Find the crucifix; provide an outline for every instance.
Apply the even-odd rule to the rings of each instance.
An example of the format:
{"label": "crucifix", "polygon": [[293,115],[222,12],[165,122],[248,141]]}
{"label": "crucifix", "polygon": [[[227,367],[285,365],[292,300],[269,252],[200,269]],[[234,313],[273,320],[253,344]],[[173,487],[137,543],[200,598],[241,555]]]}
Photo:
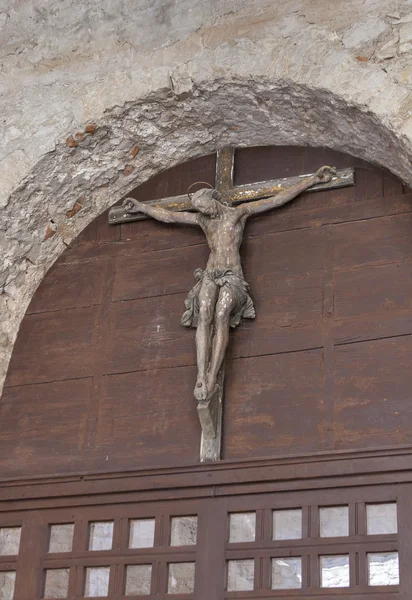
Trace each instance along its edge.
{"label": "crucifix", "polygon": [[220,460],[222,425],[222,407],[224,384],[224,359],[229,340],[229,331],[238,325],[242,318],[255,318],[255,312],[253,302],[249,294],[249,285],[244,279],[239,252],[243,237],[244,228],[248,218],[284,205],[303,192],[341,187],[354,184],[353,168],[337,171],[334,167],[322,166],[316,173],[238,186],[233,186],[234,158],[234,148],[225,148],[217,152],[216,180],[214,189],[202,188],[192,194],[141,203],[133,198],[126,198],[121,206],[113,207],[109,213],[109,224],[117,224],[151,217],[164,222],[199,226],[205,234],[210,251],[210,255],[205,269],[196,269],[195,274],[196,282],[185,301],[185,311],[181,320],[183,326],[196,328],[197,378],[194,391],[202,432],[200,457],[202,461]]}

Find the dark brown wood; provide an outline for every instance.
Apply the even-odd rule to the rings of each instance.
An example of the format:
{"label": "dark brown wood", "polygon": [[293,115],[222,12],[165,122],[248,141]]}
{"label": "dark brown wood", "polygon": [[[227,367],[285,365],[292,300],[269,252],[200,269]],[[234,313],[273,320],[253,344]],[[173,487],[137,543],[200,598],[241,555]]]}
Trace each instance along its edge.
{"label": "dark brown wood", "polygon": [[37,290],[26,314],[66,310],[74,308],[81,308],[100,304],[103,299],[103,294],[105,270],[102,264],[97,265],[87,262],[72,264],[62,264],[57,262],[49,271]]}
{"label": "dark brown wood", "polygon": [[[196,562],[196,594],[173,596],[177,600],[289,598],[372,600],[408,600],[412,586],[410,497],[412,492],[412,419],[409,376],[412,359],[412,242],[412,195],[400,181],[384,171],[352,157],[322,149],[272,147],[236,151],[235,185],[312,171],[322,164],[355,168],[356,187],[304,195],[290,206],[249,224],[241,256],[258,316],[254,322],[243,322],[233,335],[227,367],[222,464],[202,465],[198,462],[200,428],[191,394],[195,378],[194,332],[179,327],[184,298],[193,281],[193,270],[205,263],[206,250],[201,233],[193,228],[174,228],[150,221],[109,228],[105,214],[95,220],[61,257],[43,281],[22,324],[0,406],[0,527],[23,525],[20,557],[0,557],[0,570],[18,570],[15,599],[36,600],[41,597],[45,568],[70,568],[69,598],[82,598],[85,568],[102,565],[111,567],[110,600],[123,598],[127,564],[152,564],[152,597],[166,600],[168,562]],[[183,193],[194,180],[215,181],[215,156],[209,156],[175,168],[132,192],[133,197],[151,199]],[[366,554],[400,549],[401,586],[373,588],[367,585]],[[304,587],[303,591],[270,591],[270,558],[302,555]],[[351,568],[351,589],[319,590],[319,555],[349,553]],[[374,537],[366,535],[366,503],[397,501],[399,513],[400,533]],[[271,539],[272,509],[302,507],[304,540],[275,542]],[[320,539],[318,507],[348,504],[350,538]],[[256,573],[254,593],[224,591],[227,559],[254,558]],[[229,513],[257,511],[257,539],[251,544],[229,544],[226,539]],[[198,544],[194,547],[170,547],[170,518],[175,515],[199,515]],[[155,548],[131,550],[127,546],[130,518],[156,518]],[[48,527],[53,523],[75,523],[74,551],[66,555],[47,555]],[[90,553],[86,548],[90,521],[114,520],[113,550]]]}
{"label": "dark brown wood", "polygon": [[[362,161],[324,149],[274,148],[238,149],[235,160],[235,185],[312,171],[322,162],[356,170],[356,187],[304,195],[287,208],[253,220],[247,230],[242,252],[246,275],[257,310],[256,321],[242,323],[234,333],[229,352],[224,459],[368,447],[410,444],[412,427],[407,404],[409,345],[412,328],[410,288],[412,194],[404,194],[403,184],[385,172]],[[11,393],[32,393],[35,384],[91,379],[91,396],[83,398],[87,421],[75,462],[52,462],[36,442],[36,420],[45,416],[40,402],[25,415],[39,464],[49,473],[70,472],[70,463],[110,469],[169,466],[196,461],[198,428],[189,394],[194,381],[193,333],[179,326],[185,295],[193,282],[193,269],[203,265],[207,254],[202,236],[195,228],[172,228],[152,221],[121,226],[121,237],[112,237],[100,216],[51,269],[35,296],[20,331],[5,389],[5,406],[12,406]],[[151,199],[184,192],[194,180],[214,181],[215,157],[211,156],[179,166],[141,186],[132,196]],[[25,467],[4,456],[4,475],[22,474]],[[359,371],[361,367],[375,373],[377,383],[365,394],[360,381],[370,375]],[[153,451],[159,427],[167,436],[159,439],[159,447],[171,445],[176,451]],[[69,382],[55,402],[71,403]],[[140,427],[147,453],[134,452]],[[183,429],[188,443],[178,441],[178,428]],[[4,429],[17,427],[6,417]],[[371,419],[369,406],[376,406],[376,416]],[[159,386],[148,385],[156,375]],[[382,349],[388,349],[382,365]],[[177,422],[170,416],[174,409]]]}
{"label": "dark brown wood", "polygon": [[[96,350],[93,346],[92,335],[98,313],[98,307],[92,307],[40,313],[26,316],[20,328],[20,334],[15,346],[6,383],[6,388],[17,386],[76,379],[92,376],[93,371],[93,360]],[[38,411],[43,412],[40,405]]]}
{"label": "dark brown wood", "polygon": [[[409,396],[409,384],[406,372],[412,358],[412,335],[345,345],[336,348],[334,410],[335,414],[334,425],[334,447],[338,448],[374,446],[380,443],[384,437],[388,444],[409,443],[412,438],[407,424],[412,414],[406,400]],[[388,356],[391,361],[391,369],[387,368]],[[396,396],[391,392],[395,387],[397,391]]]}
{"label": "dark brown wood", "polygon": [[[107,323],[113,333],[108,342],[107,347],[102,350],[101,361],[106,374],[144,371],[150,379],[150,370],[174,367],[180,368],[195,365],[195,350],[193,344],[193,333],[180,327],[180,318],[184,308],[185,294],[177,294],[169,296],[163,296],[113,303],[106,315]],[[162,404],[173,404],[162,397],[152,398],[152,402]],[[180,379],[181,375],[176,371],[176,379]],[[189,391],[192,380],[187,383]],[[167,385],[166,376],[163,384]],[[174,375],[168,373],[168,378]],[[196,402],[191,397],[192,403]]]}
{"label": "dark brown wood", "polygon": [[72,476],[21,478],[5,481],[0,487],[0,510],[21,510],[24,506],[39,507],[93,505],[99,497],[115,503],[122,494],[127,493],[131,502],[136,502],[138,498],[167,499],[171,497],[191,498],[199,494],[203,497],[229,495],[236,493],[259,493],[263,490],[278,492],[287,490],[341,488],[359,485],[371,486],[381,483],[401,482],[410,483],[412,476],[408,471],[412,449],[396,450],[387,448],[380,451],[322,453],[292,458],[286,457],[269,460],[239,461],[225,461],[220,469],[198,465],[183,466],[178,469],[142,469],[128,473],[84,471],[82,475]]}
{"label": "dark brown wood", "polygon": [[[171,502],[157,502],[129,503],[126,497],[114,505],[100,504],[72,509],[64,507],[50,511],[26,511],[20,514],[22,529],[22,546],[18,561],[0,558],[0,570],[17,568],[18,598],[36,599],[41,597],[45,569],[70,568],[70,587],[74,598],[83,598],[84,575],[87,567],[108,566],[111,570],[109,598],[118,600],[124,595],[124,577],[127,564],[153,564],[151,597],[166,598],[167,576],[167,565],[172,562],[196,562],[195,594],[185,596],[191,598],[216,600],[233,597],[242,598],[291,597],[322,598],[348,597],[360,599],[395,598],[407,598],[406,592],[410,577],[406,572],[400,587],[383,587],[378,590],[369,587],[363,574],[368,552],[390,552],[404,549],[406,558],[408,538],[402,530],[397,534],[370,536],[356,534],[354,513],[350,511],[350,536],[340,538],[320,538],[316,527],[310,533],[304,527],[302,540],[276,542],[272,540],[271,530],[272,510],[286,508],[302,508],[315,516],[320,506],[351,505],[355,498],[362,497],[365,502],[396,502],[403,513],[411,486],[381,487],[363,486],[342,491],[328,490],[321,493],[311,491],[280,494],[250,494],[218,498],[183,500]],[[303,563],[303,592],[275,593],[270,590],[270,558],[301,555]],[[351,589],[319,590],[319,556],[331,554],[348,554],[351,562]],[[226,560],[239,560],[252,557],[255,563],[255,594],[233,594],[225,592]],[[256,538],[254,542],[233,544],[228,541],[228,525],[230,513],[251,511],[256,513]],[[154,518],[156,525],[155,547],[144,549],[128,549],[128,527],[129,519]],[[172,516],[198,516],[197,545],[174,547],[170,546],[170,530]],[[48,554],[48,529],[51,524],[75,522],[75,529],[72,552],[63,554]],[[113,549],[93,552],[88,550],[88,532],[91,521],[114,521]]]}
{"label": "dark brown wood", "polygon": [[[267,456],[271,454],[285,454],[293,450],[299,452],[306,450],[314,452],[323,450],[318,434],[322,397],[322,350],[309,351],[258,357],[229,362],[226,374],[227,388],[233,391],[227,398],[224,413],[224,432],[223,453],[226,458],[239,458],[248,454],[256,456]],[[303,412],[306,418],[300,418]],[[274,397],[279,398],[275,404]]]}
{"label": "dark brown wood", "polygon": [[[2,478],[12,475],[24,476],[28,471],[34,475],[43,475],[46,463],[50,472],[68,472],[81,469],[84,458],[80,458],[85,438],[91,392],[92,380],[88,378],[5,388],[0,405],[0,420],[3,425],[0,441],[0,453],[2,457]],[[7,423],[8,430],[3,426]]]}
{"label": "dark brown wood", "polygon": [[[193,368],[161,369],[156,372],[156,378],[150,371],[144,370],[127,374],[106,376],[99,405],[96,445],[99,449],[99,468],[121,470],[123,464],[139,466],[156,466],[160,464],[192,464],[197,461],[200,428],[197,418],[195,401],[188,403],[186,399],[190,389],[190,376],[195,368],[193,364]],[[169,401],[168,394],[170,387],[174,390],[173,401]]]}
{"label": "dark brown wood", "polygon": [[410,591],[412,587],[412,573],[410,567],[410,561],[412,557],[412,546],[407,541],[412,536],[412,525],[408,516],[410,504],[410,499],[412,492],[412,486],[408,487],[407,496],[400,495],[397,502],[398,512],[398,519],[401,524],[403,534],[400,538],[399,543],[399,559],[400,581],[401,582],[399,600],[407,600],[410,595]]}
{"label": "dark brown wood", "polygon": [[[120,257],[115,260],[115,278],[112,302],[142,298],[157,297],[163,297],[178,293],[185,293],[195,281],[193,273],[197,266],[204,263],[208,255],[206,244],[196,245],[127,257],[127,258]],[[185,307],[182,302],[182,313]]]}

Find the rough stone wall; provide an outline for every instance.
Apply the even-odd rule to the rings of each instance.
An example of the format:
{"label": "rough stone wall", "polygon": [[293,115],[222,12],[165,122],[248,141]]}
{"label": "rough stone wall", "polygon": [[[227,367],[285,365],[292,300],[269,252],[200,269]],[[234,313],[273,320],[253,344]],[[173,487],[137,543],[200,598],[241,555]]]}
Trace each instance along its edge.
{"label": "rough stone wall", "polygon": [[191,157],[211,152],[221,145],[298,144],[326,145],[382,164],[411,184],[412,114],[412,0],[286,0],[277,3],[272,0],[77,0],[24,2],[20,0],[3,0],[0,10],[0,112],[3,132],[0,141],[0,250],[2,258],[0,265],[0,387],[21,319],[33,293],[47,269],[68,244],[95,216],[152,174]]}

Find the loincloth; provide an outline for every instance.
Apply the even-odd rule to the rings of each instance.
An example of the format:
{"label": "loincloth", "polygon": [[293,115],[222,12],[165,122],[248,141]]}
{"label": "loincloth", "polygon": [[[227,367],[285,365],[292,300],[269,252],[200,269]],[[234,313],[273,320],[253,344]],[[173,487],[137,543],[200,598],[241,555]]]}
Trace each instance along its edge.
{"label": "loincloth", "polygon": [[186,308],[181,320],[181,324],[186,327],[197,327],[199,311],[199,294],[204,279],[207,278],[212,281],[221,288],[226,287],[231,291],[232,295],[235,300],[235,304],[230,315],[230,319],[229,323],[232,328],[236,327],[242,318],[247,318],[251,319],[255,318],[255,311],[253,302],[248,292],[249,286],[243,277],[236,274],[230,269],[222,269],[209,271],[198,269],[194,272],[197,282],[190,291],[184,303]]}

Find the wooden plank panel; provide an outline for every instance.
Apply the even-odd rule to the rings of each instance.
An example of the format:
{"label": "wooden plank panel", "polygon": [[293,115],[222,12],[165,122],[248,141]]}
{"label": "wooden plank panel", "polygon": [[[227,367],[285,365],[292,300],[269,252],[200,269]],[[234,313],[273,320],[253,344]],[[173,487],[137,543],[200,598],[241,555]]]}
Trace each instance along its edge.
{"label": "wooden plank panel", "polygon": [[199,267],[204,268],[209,254],[207,247],[204,243],[203,245],[194,246],[158,252],[147,253],[126,259],[122,258],[117,259],[115,265],[116,272],[113,290],[113,301],[125,300],[186,292],[196,283],[193,273]]}
{"label": "wooden plank panel", "polygon": [[351,155],[337,151],[322,147],[307,147],[303,159],[303,173],[315,172],[320,166],[327,165],[333,166],[338,169],[352,167],[356,167],[365,164],[363,160]]}
{"label": "wooden plank panel", "polygon": [[[106,258],[125,257],[132,257],[136,258],[148,252],[179,248],[205,243],[205,237],[200,227],[161,223],[153,219],[136,222],[135,226],[140,228],[133,237],[124,239],[120,242],[109,244],[96,244],[76,245],[65,251],[59,261],[67,263],[97,260],[102,260]],[[115,228],[119,226],[111,226]]]}
{"label": "wooden plank panel", "polygon": [[389,197],[399,195],[405,192],[405,187],[402,181],[397,177],[388,171],[383,170],[383,193],[385,197]]}
{"label": "wooden plank panel", "polygon": [[[267,233],[269,223],[272,231],[313,226],[329,223],[366,218],[411,210],[411,203],[398,199],[404,192],[401,182],[390,174],[357,158],[327,149],[317,148],[309,148],[302,152],[303,148],[267,147],[239,149],[236,153],[235,184],[242,184],[274,177],[288,176],[300,173],[311,173],[325,163],[341,168],[355,167],[355,187],[319,193],[315,195],[303,194],[294,202],[281,209],[274,212],[278,220],[266,221],[267,217],[253,219],[253,228],[248,229],[250,234]],[[383,200],[384,190],[387,199]]]}
{"label": "wooden plank panel", "polygon": [[316,228],[287,232],[281,232],[253,238],[246,239],[242,247],[242,263],[246,277],[253,277],[255,286],[259,288],[267,277],[286,278],[295,274],[301,275],[313,271],[322,271],[324,267],[324,262],[327,240],[325,228]]}
{"label": "wooden plank panel", "polygon": [[0,406],[0,420],[2,424],[2,433],[0,437],[0,470],[3,477],[44,475],[82,470],[82,451],[91,387],[91,379],[75,380],[10,388],[5,388]]}
{"label": "wooden plank panel", "polygon": [[412,312],[409,308],[401,310],[395,308],[393,311],[389,308],[383,312],[372,312],[369,314],[363,314],[361,318],[355,316],[351,318],[337,319],[331,323],[333,340],[335,345],[338,345],[381,338],[393,337],[412,333]]}
{"label": "wooden plank panel", "polygon": [[332,231],[334,251],[334,263],[335,269],[345,269],[367,265],[388,263],[408,260],[412,260],[412,214],[401,214],[403,215],[390,216],[360,221],[356,223],[346,223],[332,226]]}
{"label": "wooden plank panel", "polygon": [[[246,228],[245,239],[266,233],[321,226],[330,223],[340,223],[379,217],[383,215],[402,214],[412,211],[412,194],[404,194],[387,198],[383,197],[355,200],[355,188],[351,187],[310,194],[303,194],[290,204],[280,209],[250,219]],[[75,245],[64,253],[59,262],[69,262],[89,260],[115,255],[136,256],[148,251],[184,247],[195,244],[204,243],[204,235],[200,228],[160,223],[152,220],[134,223],[137,231],[133,237],[123,237],[123,243],[101,244]]]}
{"label": "wooden plank panel", "polygon": [[361,161],[355,161],[356,172],[355,177],[355,197],[357,201],[364,201],[369,198],[378,198],[383,196],[383,173],[382,169],[378,168],[371,164]]}
{"label": "wooden plank panel", "polygon": [[366,316],[375,313],[383,313],[396,315],[397,310],[412,309],[412,263],[402,263],[367,267],[345,271],[338,271],[334,273],[334,313],[337,318]]}
{"label": "wooden plank panel", "polygon": [[102,260],[98,265],[86,262],[75,264],[62,264],[58,262],[53,265],[38,288],[28,309],[28,314],[58,310],[83,307],[100,304],[102,299],[105,271],[105,265]]}
{"label": "wooden plank panel", "polygon": [[333,435],[335,449],[356,448],[364,448],[402,444],[410,444],[412,440],[412,404],[410,400],[410,373],[412,362],[412,335],[335,347],[335,359],[334,378],[335,382]]}
{"label": "wooden plank panel", "polygon": [[276,276],[276,272],[270,273],[270,256],[267,261],[266,272],[266,277],[256,280],[252,277],[251,282],[251,292],[256,311],[256,320],[243,320],[237,329],[233,331],[229,351],[229,357],[241,357],[286,352],[323,346],[322,331],[318,321],[322,318],[323,308],[323,290],[324,276],[322,272],[309,273],[299,276]]}
{"label": "wooden plank panel", "polygon": [[21,385],[67,379],[83,378],[92,375],[93,371],[94,351],[92,334],[95,323],[98,307],[88,307],[80,309],[29,315],[23,320],[12,357],[6,385],[11,386]]}
{"label": "wooden plank panel", "polygon": [[[328,448],[324,431],[331,426],[333,404],[322,399],[332,396],[334,375],[340,381],[351,368],[351,358],[339,358],[334,371],[332,353],[326,369],[322,361],[322,347],[326,343],[340,353],[344,342],[412,333],[411,256],[412,194],[403,194],[402,185],[386,173],[357,159],[322,149],[240,149],[237,154],[236,183],[312,171],[324,163],[343,167],[356,165],[356,187],[302,196],[286,208],[250,220],[241,254],[257,313],[256,321],[244,321],[231,335],[225,405],[228,458],[305,453]],[[179,326],[185,298],[194,281],[193,270],[206,264],[207,252],[202,231],[194,227],[172,226],[150,221],[109,228],[100,216],[80,237],[49,274],[30,307],[31,312],[58,310],[54,315],[32,314],[24,319],[7,385],[94,375],[94,412],[90,412],[89,429],[94,431],[97,422],[97,447],[91,436],[90,447],[80,460],[93,469],[118,470],[149,465],[167,465],[166,447],[169,443],[177,462],[198,460],[199,431],[192,391],[196,379],[194,331]],[[214,156],[193,166],[183,165],[143,185],[134,193],[142,200],[183,192],[196,179],[214,180]],[[358,391],[359,407],[342,409],[343,424],[336,425],[336,431],[350,430],[350,420],[362,419],[362,390]],[[115,266],[113,300],[108,290],[103,298],[103,266],[108,261]],[[331,284],[325,294],[325,268],[334,259],[334,315]],[[66,309],[91,304],[104,301],[100,314]],[[335,447],[358,447],[358,438],[343,435]],[[333,228],[334,254],[331,258],[327,238]],[[144,449],[133,454],[141,432]],[[185,455],[181,430],[188,439],[190,448]],[[329,382],[331,394],[325,395],[324,378]],[[369,433],[364,446],[369,447],[374,434]],[[92,343],[102,339],[101,347],[95,351]],[[392,437],[384,445],[402,442]],[[331,301],[324,310],[325,297]],[[405,413],[405,428],[410,417]],[[65,473],[64,457],[60,466]]]}
{"label": "wooden plank panel", "polygon": [[196,226],[177,224],[168,224],[157,221],[153,219],[150,219],[145,221],[125,224],[122,227],[134,226],[135,230],[133,235],[122,234],[122,241],[128,243],[135,242],[140,252],[144,252],[183,247],[200,243],[204,243],[204,235],[200,228]]}
{"label": "wooden plank panel", "polygon": [[[230,356],[247,356],[317,347],[322,346],[322,335],[318,323],[323,307],[323,272],[309,273],[305,276],[277,277],[270,273],[270,264],[267,265],[267,277],[262,277],[262,282],[252,280],[251,285],[257,313],[256,320],[242,321],[238,329],[232,332]],[[112,305],[105,318],[111,332],[103,361],[104,372],[123,372],[191,364],[195,363],[194,329],[186,329],[179,324],[184,308],[184,300],[187,294],[183,293],[116,303]]]}
{"label": "wooden plank panel", "polygon": [[223,456],[227,459],[289,454],[295,454],[303,451],[312,452],[322,450],[322,445],[318,425],[322,418],[322,350],[309,351],[229,361],[226,374],[226,393],[224,411],[224,437]]}
{"label": "wooden plank panel", "polygon": [[357,200],[355,192],[356,184],[354,187],[311,193],[302,194],[289,204],[264,215],[258,215],[250,220],[246,230],[246,235],[257,235],[270,232],[281,231],[311,227],[318,227],[326,224],[353,221],[379,217],[383,215],[401,214],[412,211],[412,197],[411,193],[388,197],[369,197]]}
{"label": "wooden plank panel", "polygon": [[[137,222],[142,228],[142,237],[126,243],[119,243],[111,245],[104,244],[87,247],[80,247],[74,255],[74,248],[67,262],[103,260],[107,258],[130,260],[129,264],[134,261],[138,263],[151,260],[147,252],[156,251],[164,251],[172,249],[185,249],[190,253],[192,246],[201,245],[206,249],[205,238],[201,228],[170,225],[166,225],[152,220]],[[278,237],[272,236],[253,241],[253,227],[247,229],[242,248],[242,255],[246,271],[248,267],[248,262],[257,256],[256,260],[261,261],[263,256],[263,249],[270,251],[270,255],[265,257],[265,263],[270,260],[275,269],[277,264],[283,273],[292,267],[288,265],[293,262],[295,252],[301,262],[293,269],[296,273],[302,265],[302,261],[309,265],[310,270],[322,268],[319,264],[322,256],[325,232],[317,229],[311,230],[307,228],[294,232],[280,232]],[[276,217],[275,212],[259,217],[263,220],[272,220]],[[204,255],[203,267],[206,263],[208,253],[204,249]],[[272,233],[269,228],[268,234]]]}
{"label": "wooden plank panel", "polygon": [[301,194],[289,204],[265,214],[258,215],[249,219],[246,231],[246,236],[254,236],[272,232],[293,230],[320,226],[326,223],[344,220],[348,219],[350,200],[354,200],[354,191],[352,187],[313,193]]}
{"label": "wooden plank panel", "polygon": [[102,349],[102,367],[104,373],[120,373],[125,372],[195,364],[194,329],[188,329],[180,325],[180,318],[184,311],[184,300],[187,294],[174,295],[121,302],[112,304],[106,316],[106,322],[111,333],[108,337],[107,347]]}
{"label": "wooden plank panel", "polygon": [[313,172],[323,165],[327,164],[341,168],[351,167],[360,160],[349,155],[324,148],[309,148],[293,146],[265,146],[267,147],[237,148],[235,156],[235,186],[278,177],[286,177]]}
{"label": "wooden plank panel", "polygon": [[106,210],[92,221],[79,235],[72,243],[71,246],[76,246],[80,244],[109,243],[120,241],[121,237],[121,229],[109,226],[108,221],[108,210]]}
{"label": "wooden plank panel", "polygon": [[302,173],[304,156],[306,151],[305,148],[293,146],[282,147],[274,146],[267,146],[265,147],[243,148],[237,148],[235,154],[234,185],[242,185],[274,178],[279,177],[287,177],[296,175]]}
{"label": "wooden plank panel", "polygon": [[197,416],[196,403],[192,395],[196,373],[194,366],[176,369],[161,369],[156,371],[132,373],[105,377],[99,414],[96,444],[99,450],[99,457],[97,465],[106,469],[131,468],[139,466],[168,466],[178,464],[192,464],[198,461],[200,438],[200,427]]}

